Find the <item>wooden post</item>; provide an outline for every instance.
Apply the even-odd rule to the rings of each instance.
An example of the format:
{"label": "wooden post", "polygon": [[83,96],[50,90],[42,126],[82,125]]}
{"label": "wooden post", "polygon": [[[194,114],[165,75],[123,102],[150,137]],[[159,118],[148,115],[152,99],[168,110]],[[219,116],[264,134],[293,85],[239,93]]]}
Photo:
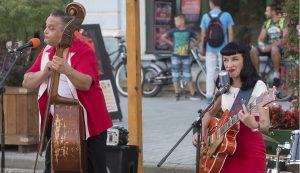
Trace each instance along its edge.
{"label": "wooden post", "polygon": [[140,29],[139,6],[139,0],[126,0],[126,26],[127,26],[126,30],[127,50],[127,67],[128,71],[127,75],[128,81],[128,117],[129,139],[130,144],[138,145],[139,147],[138,169],[138,173],[143,173],[143,156],[142,133],[142,113],[141,90],[141,62],[140,39]]}

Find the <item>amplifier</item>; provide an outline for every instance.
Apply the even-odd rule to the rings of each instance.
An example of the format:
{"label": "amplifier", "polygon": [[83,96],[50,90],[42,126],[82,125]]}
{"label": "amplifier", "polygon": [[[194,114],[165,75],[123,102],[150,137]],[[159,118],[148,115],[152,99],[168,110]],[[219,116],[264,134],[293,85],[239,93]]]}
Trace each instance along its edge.
{"label": "amplifier", "polygon": [[106,155],[107,155],[107,159],[106,163],[107,165],[108,173],[137,173],[138,159],[138,146],[134,145],[121,145],[117,146],[107,146]]}

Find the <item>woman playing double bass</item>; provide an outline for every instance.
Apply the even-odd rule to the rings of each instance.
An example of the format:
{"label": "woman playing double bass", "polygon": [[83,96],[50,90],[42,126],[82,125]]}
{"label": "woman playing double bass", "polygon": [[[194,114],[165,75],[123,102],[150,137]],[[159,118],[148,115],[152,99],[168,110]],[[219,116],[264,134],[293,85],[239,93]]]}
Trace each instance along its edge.
{"label": "woman playing double bass", "polygon": [[[44,31],[44,41],[47,45],[40,53],[34,64],[28,69],[24,76],[23,86],[32,89],[39,86],[38,103],[39,101],[39,112],[41,116],[42,125],[44,121],[46,105],[49,89],[49,79],[52,73],[56,71],[60,73],[58,92],[59,95],[67,98],[77,98],[85,111],[84,117],[85,121],[85,134],[87,141],[88,173],[106,173],[106,158],[105,150],[107,133],[107,129],[112,126],[112,123],[108,113],[102,91],[99,85],[99,81],[96,58],[95,54],[89,46],[73,36],[71,43],[71,47],[63,51],[63,57],[56,56],[55,53],[61,40],[65,26],[71,19],[66,13],[60,10],[54,10],[46,20],[46,27]],[[50,145],[48,143],[46,147],[46,167],[45,172],[50,173],[51,163]],[[50,114],[54,113],[50,106]]]}

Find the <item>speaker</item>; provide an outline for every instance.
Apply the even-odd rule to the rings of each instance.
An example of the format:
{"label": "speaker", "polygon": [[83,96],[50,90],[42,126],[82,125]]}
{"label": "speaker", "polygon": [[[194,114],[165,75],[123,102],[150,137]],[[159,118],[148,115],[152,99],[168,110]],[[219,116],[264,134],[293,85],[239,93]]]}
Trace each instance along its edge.
{"label": "speaker", "polygon": [[107,156],[107,161],[106,161],[108,173],[137,173],[138,161],[138,146],[134,145],[121,145],[119,146],[107,146],[106,154]]}

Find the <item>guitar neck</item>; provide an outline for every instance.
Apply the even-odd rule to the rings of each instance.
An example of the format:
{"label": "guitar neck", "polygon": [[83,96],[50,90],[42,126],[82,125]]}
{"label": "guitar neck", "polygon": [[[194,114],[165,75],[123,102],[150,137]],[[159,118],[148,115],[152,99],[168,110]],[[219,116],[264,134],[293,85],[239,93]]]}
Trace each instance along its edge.
{"label": "guitar neck", "polygon": [[233,125],[239,121],[237,113],[236,115],[232,116],[232,118],[219,129],[219,133],[220,135],[224,135]]}
{"label": "guitar neck", "polygon": [[[258,108],[257,110],[257,105],[265,106],[272,102],[276,100],[276,90],[274,89],[272,89],[256,98],[247,105],[248,109],[249,111],[250,109],[251,114],[258,114],[259,116]],[[230,120],[223,125],[219,130],[219,134],[222,135],[223,135],[235,124],[239,121],[238,115],[236,114],[237,115],[232,116]]]}

